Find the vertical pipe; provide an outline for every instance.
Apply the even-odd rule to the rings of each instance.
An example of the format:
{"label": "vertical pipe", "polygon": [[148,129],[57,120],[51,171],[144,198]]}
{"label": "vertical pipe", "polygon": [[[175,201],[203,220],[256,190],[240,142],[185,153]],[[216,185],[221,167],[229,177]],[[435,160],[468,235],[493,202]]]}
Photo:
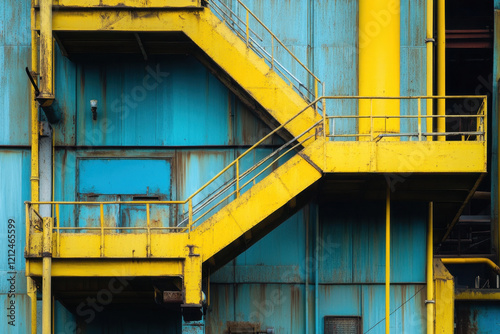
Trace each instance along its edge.
{"label": "vertical pipe", "polygon": [[386,194],[386,244],[385,265],[386,263],[385,270],[385,322],[386,320],[385,327],[385,333],[388,334],[390,333],[390,225],[390,209],[391,211],[390,204],[390,189],[387,185]]}
{"label": "vertical pipe", "polygon": [[[359,96],[394,97],[400,96],[400,2],[391,0],[359,0]],[[390,100],[374,100],[373,105],[373,116],[391,116],[386,123],[384,118],[378,118],[374,120],[374,128],[375,136],[382,133],[400,133],[400,119],[395,117],[400,115],[400,101],[396,99]],[[370,134],[370,123],[368,118],[359,118],[359,134]],[[359,116],[367,116],[371,113],[368,100],[359,100]],[[398,140],[396,136],[384,140]],[[367,136],[362,136],[359,140],[367,140]]]}
{"label": "vertical pipe", "polygon": [[36,306],[37,302],[36,291],[36,286],[34,281],[31,277],[27,277],[28,295],[30,299],[31,305],[31,334],[36,334],[37,332],[37,308]]}
{"label": "vertical pipe", "polygon": [[318,292],[319,286],[319,206],[317,202],[315,203],[316,209],[316,215],[315,220],[316,218],[315,239],[315,253],[314,257],[315,261],[315,332],[318,333],[320,332],[319,325],[319,290]]}
{"label": "vertical pipe", "polygon": [[[438,96],[446,96],[446,44],[445,21],[445,0],[438,0],[437,11],[437,65],[438,69],[437,72]],[[446,130],[446,121],[444,117],[438,117],[437,122],[437,132],[444,133]],[[443,99],[438,99],[438,116],[444,116],[446,113],[446,101]],[[446,136],[438,136],[438,140],[442,141],[446,140]]]}
{"label": "vertical pipe", "polygon": [[[38,156],[39,152],[38,133],[39,122],[38,117],[38,105],[35,101],[35,90],[31,86],[30,93],[31,133],[31,176],[30,180],[31,186],[31,202],[39,202],[39,177]],[[38,47],[37,34],[35,30],[35,17],[34,0],[33,0],[31,12],[31,68],[33,72],[38,73]],[[28,277],[28,291],[30,291],[31,309],[31,334],[37,334],[37,317],[36,319],[37,309],[36,288],[32,279],[33,278]],[[27,244],[29,244],[29,232],[26,236],[27,240]],[[29,261],[27,261],[27,266],[29,266]],[[37,209],[36,205],[34,208]]]}
{"label": "vertical pipe", "polygon": [[433,270],[433,202],[430,202],[429,205],[428,219],[427,242],[427,272],[426,270],[427,296],[426,304],[427,310],[427,334],[434,334],[434,293]]}
{"label": "vertical pipe", "polygon": [[52,0],[40,0],[40,73],[41,77],[40,88],[40,96],[48,98],[53,97],[52,87],[53,89],[53,70],[52,66],[53,56],[53,47],[52,24]]}
{"label": "vertical pipe", "polygon": [[309,259],[309,222],[311,214],[310,211],[310,204],[305,207],[305,235],[305,334],[309,334],[309,276],[309,264],[310,266]]}
{"label": "vertical pipe", "polygon": [[[426,65],[427,69],[426,78],[426,93],[428,97],[434,95],[433,77],[434,71],[434,58],[433,54],[434,40],[434,0],[427,0],[427,5],[426,14],[427,18],[426,25]],[[429,116],[433,115],[433,107],[434,99],[426,99],[426,112],[427,116]],[[430,133],[433,132],[433,118],[427,117],[426,120],[426,132]],[[427,136],[427,141],[432,141],[432,136]]]}
{"label": "vertical pipe", "polygon": [[52,234],[53,218],[43,218],[43,249],[42,256],[43,260],[42,265],[42,334],[51,334],[51,304],[52,300],[51,291],[51,275],[52,253]]}

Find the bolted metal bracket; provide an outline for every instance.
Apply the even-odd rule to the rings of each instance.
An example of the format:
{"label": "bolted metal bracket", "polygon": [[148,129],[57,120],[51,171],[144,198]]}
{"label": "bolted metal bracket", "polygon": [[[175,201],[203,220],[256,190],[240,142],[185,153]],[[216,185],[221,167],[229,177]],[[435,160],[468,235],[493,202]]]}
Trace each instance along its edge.
{"label": "bolted metal bracket", "polygon": [[50,137],[52,133],[52,129],[48,121],[41,121],[39,125],[39,135],[42,137]]}

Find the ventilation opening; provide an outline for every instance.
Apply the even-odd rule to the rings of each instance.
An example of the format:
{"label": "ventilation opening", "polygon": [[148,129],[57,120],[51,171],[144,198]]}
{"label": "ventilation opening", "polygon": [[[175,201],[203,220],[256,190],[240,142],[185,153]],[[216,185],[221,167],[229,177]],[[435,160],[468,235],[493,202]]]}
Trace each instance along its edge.
{"label": "ventilation opening", "polygon": [[326,316],[324,319],[324,334],[362,334],[362,326],[361,317],[353,316],[348,317],[330,316]]}
{"label": "ventilation opening", "polygon": [[159,196],[133,196],[133,201],[158,201],[160,200]]}

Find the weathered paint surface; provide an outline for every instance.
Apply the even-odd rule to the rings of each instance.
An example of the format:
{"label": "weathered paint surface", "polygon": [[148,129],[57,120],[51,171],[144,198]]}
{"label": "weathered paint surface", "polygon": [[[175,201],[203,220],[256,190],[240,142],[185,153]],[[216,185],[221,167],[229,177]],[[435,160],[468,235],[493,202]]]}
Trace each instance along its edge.
{"label": "weathered paint surface", "polygon": [[27,77],[24,68],[30,64],[31,48],[30,50],[31,38],[29,29],[30,21],[30,1],[21,1],[7,0],[2,2],[0,10],[0,65],[2,69],[0,72],[0,90],[2,93],[0,97],[0,145],[29,145],[29,89]]}
{"label": "weathered paint surface", "polygon": [[489,334],[498,333],[500,330],[500,307],[496,301],[487,302],[483,301],[481,302],[456,302],[456,313],[457,317],[456,330],[456,334]]}
{"label": "weathered paint surface", "polygon": [[[338,315],[362,316],[364,332],[373,327],[370,333],[384,333],[384,300],[385,242],[384,207],[383,203],[360,202],[354,204],[344,203],[339,204],[331,203],[319,205],[320,221],[319,239],[315,240],[314,223],[302,210],[233,261],[212,275],[211,310],[208,322],[212,333],[220,333],[225,327],[225,321],[242,321],[261,322],[263,328],[274,327],[277,333],[304,333],[307,322],[311,332],[322,333],[323,316]],[[394,203],[392,215],[391,260],[391,281],[396,284],[391,287],[391,311],[395,311],[391,318],[391,329],[398,333],[423,333],[425,326],[425,251],[426,214],[425,205],[413,205]],[[314,331],[315,277],[317,273],[319,286],[318,297],[320,328]],[[306,274],[309,286],[309,319],[305,319],[305,294]],[[318,257],[315,256],[315,247],[318,247]]]}
{"label": "weathered paint surface", "polygon": [[[55,94],[65,113],[63,121],[55,127],[56,144],[65,146],[80,145],[105,145],[110,149],[79,149],[59,147],[56,151],[56,200],[75,200],[78,187],[78,160],[88,158],[171,158],[171,199],[184,199],[235,158],[243,150],[236,148],[207,148],[213,145],[251,145],[269,131],[245,106],[191,56],[168,56],[146,63],[125,58],[119,58],[71,62],[56,52]],[[300,212],[213,276],[209,320],[212,333],[222,333],[227,320],[261,320],[263,327],[274,327],[277,333],[304,332],[307,322],[310,332],[314,332],[314,265],[311,261],[315,244],[313,222],[306,229],[307,216]],[[372,204],[366,210],[343,206],[331,208],[329,203],[320,205],[319,272],[320,320],[326,315],[362,315],[364,331],[376,325],[369,333],[381,333],[383,329],[383,299],[383,263],[383,205]],[[326,95],[356,95],[358,91],[357,68],[357,1],[278,1],[248,0],[247,4],[325,83]],[[422,285],[424,281],[425,206],[401,207],[395,206],[392,247],[393,280],[398,283],[393,288],[391,304],[399,308],[391,318],[395,332],[422,333],[425,323]],[[0,11],[5,19],[0,21],[1,28],[16,27],[17,33],[0,33],[3,50],[0,56],[5,68],[0,85],[10,82],[2,91],[9,92],[1,96],[0,144],[28,144],[28,87],[23,68],[29,61],[29,1],[17,2],[10,0]],[[423,36],[424,2],[402,2],[402,65],[401,94],[421,94],[424,82]],[[14,215],[23,221],[24,207],[20,204],[29,197],[29,152],[18,150],[15,154],[0,151],[1,192],[0,219],[7,217],[2,208],[14,208]],[[179,324],[172,322],[179,314],[162,313],[162,317],[149,316],[147,311],[120,314],[111,312],[87,326],[86,331],[154,332],[179,333]],[[354,114],[357,106],[350,101],[328,107],[328,114]],[[68,312],[56,303],[56,330],[74,320]],[[159,68],[165,75],[153,90],[147,89],[154,81],[143,82],[149,72],[147,66],[155,71]],[[27,319],[27,296],[21,295],[19,302],[19,319]],[[308,84],[304,74],[288,58],[281,61]],[[89,99],[98,99],[98,120],[92,122]],[[309,318],[305,317],[305,273],[309,273],[308,310]],[[335,123],[336,131],[353,131],[354,122]],[[72,226],[73,208],[61,209],[61,213],[69,218],[60,225]],[[118,150],[112,146],[158,146],[158,150],[143,148]],[[269,151],[263,150],[247,161],[249,165]],[[25,289],[24,274],[18,274],[19,289]],[[22,254],[24,239],[18,242]],[[26,332],[20,327],[13,332]],[[270,47],[270,40],[262,44]],[[2,333],[9,330],[0,327]]]}
{"label": "weathered paint surface", "polygon": [[[26,150],[0,150],[0,243],[3,247],[0,251],[0,305],[2,305],[0,328],[1,333],[25,333],[29,327],[29,299],[26,293],[27,289],[25,273],[24,247],[25,243],[25,215],[22,206],[22,202],[30,198],[29,180],[30,170],[30,153]],[[12,321],[15,326],[8,323]]]}

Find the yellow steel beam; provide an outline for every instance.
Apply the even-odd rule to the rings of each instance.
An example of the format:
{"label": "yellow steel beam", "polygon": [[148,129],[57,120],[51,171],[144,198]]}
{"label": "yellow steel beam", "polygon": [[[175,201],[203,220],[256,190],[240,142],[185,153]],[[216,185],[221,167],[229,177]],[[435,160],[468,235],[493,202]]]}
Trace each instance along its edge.
{"label": "yellow steel beam", "polygon": [[[301,110],[307,107],[307,103],[274,71],[256,54],[248,49],[245,43],[237,36],[208,9],[195,12],[182,10],[174,11],[158,11],[151,15],[151,11],[135,10],[108,11],[96,10],[86,11],[66,10],[53,13],[53,31],[154,31],[159,32],[182,31],[245,90],[280,123],[284,123]],[[309,108],[285,127],[292,135],[298,136],[322,118],[313,108]],[[35,25],[39,28],[40,18],[38,13]],[[314,134],[314,129],[309,132]]]}
{"label": "yellow steel beam", "polygon": [[481,289],[483,290],[461,290],[456,292],[455,296],[455,300],[466,301],[500,301],[500,292],[497,290],[487,290]]}
{"label": "yellow steel beam", "polygon": [[[193,231],[191,237],[195,244],[200,245],[203,261],[208,260],[235,240],[250,230],[278,209],[282,207],[321,177],[322,173],[316,169],[300,155],[296,155],[250,189],[199,226]],[[309,147],[304,150],[304,154],[309,155],[310,151]]]}
{"label": "yellow steel beam", "polygon": [[481,173],[486,172],[486,147],[484,142],[429,142],[425,141],[419,142],[326,142],[326,166],[322,167],[324,172],[329,173],[337,172],[352,173],[362,172],[391,173],[439,173],[443,172],[452,173]]}
{"label": "yellow steel beam", "polygon": [[61,7],[74,7],[87,8],[102,7],[106,8],[112,7],[127,8],[201,8],[201,0],[53,0],[53,5]]}
{"label": "yellow steel beam", "polygon": [[440,259],[435,259],[434,264],[435,299],[435,333],[445,334],[454,332],[454,298],[455,294],[453,277],[442,263]]}
{"label": "yellow steel beam", "polygon": [[[54,258],[52,265],[52,277],[123,277],[146,276],[154,277],[171,276],[177,276],[181,277],[183,274],[184,259],[109,259],[105,258],[85,259],[74,258],[70,259],[58,259]],[[40,259],[27,259],[30,264],[30,271],[26,274],[32,277],[38,277],[42,276],[42,263]]]}
{"label": "yellow steel beam", "polygon": [[[442,96],[446,95],[446,54],[445,9],[445,0],[438,0],[437,9],[437,73],[437,93]],[[446,119],[440,116],[437,121],[437,131],[442,133],[446,131]],[[438,101],[438,115],[444,116],[446,113],[446,102],[443,98]],[[446,137],[442,136],[438,136],[438,141],[445,141]]]}
{"label": "yellow steel beam", "polygon": [[[58,238],[53,238],[52,246],[53,254],[57,254],[58,258],[97,258],[101,257],[101,242],[104,241],[106,258],[148,258],[148,252],[147,247],[148,239],[146,233],[105,233],[102,241],[100,233],[61,233]],[[188,243],[188,237],[186,233],[151,233],[151,258],[184,258],[185,254],[183,250]],[[29,258],[41,257],[42,242],[41,233],[30,233],[30,246],[26,250],[26,257]]]}
{"label": "yellow steel beam", "polygon": [[[400,96],[400,2],[391,0],[359,0],[359,96]],[[399,115],[400,103],[396,100],[377,100],[372,102],[364,100],[359,102],[359,115]],[[398,133],[400,128],[399,119],[375,119],[373,123],[373,131],[375,135],[382,133]],[[363,134],[369,134],[372,126],[369,119],[361,119],[359,123],[359,132]],[[400,140],[395,138],[383,140]]]}

